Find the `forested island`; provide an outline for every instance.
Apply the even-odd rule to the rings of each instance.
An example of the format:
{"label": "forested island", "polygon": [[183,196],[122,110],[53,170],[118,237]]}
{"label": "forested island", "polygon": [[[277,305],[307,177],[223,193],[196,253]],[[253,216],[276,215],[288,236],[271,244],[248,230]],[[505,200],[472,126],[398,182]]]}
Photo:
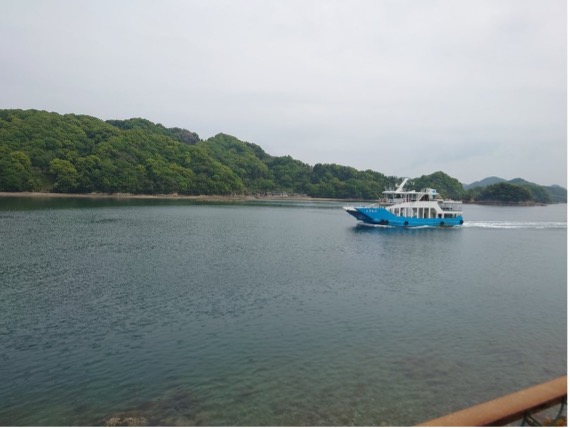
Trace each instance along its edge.
{"label": "forested island", "polygon": [[[9,109],[0,111],[0,192],[33,192],[87,194],[92,193],[150,195],[267,195],[284,194],[326,198],[371,200],[379,198],[385,189],[397,185],[402,179],[370,170],[360,171],[352,167],[333,164],[318,164],[311,166],[289,156],[270,156],[259,146],[222,133],[202,141],[196,133],[180,128],[168,128],[145,119],[111,120],[105,121],[85,115],[51,113],[46,111]],[[567,191],[559,186],[542,186],[519,179],[508,182],[503,180],[489,185],[467,188],[456,179],[440,171],[412,179],[414,188],[433,187],[445,197],[469,202],[523,204],[566,202]]]}

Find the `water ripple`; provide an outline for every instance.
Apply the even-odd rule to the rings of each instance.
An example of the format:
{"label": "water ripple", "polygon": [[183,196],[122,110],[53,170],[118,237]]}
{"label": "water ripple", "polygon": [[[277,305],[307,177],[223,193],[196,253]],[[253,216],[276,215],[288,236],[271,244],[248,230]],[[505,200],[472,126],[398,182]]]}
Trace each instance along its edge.
{"label": "water ripple", "polygon": [[[126,206],[109,204],[85,208],[14,211],[1,216],[0,265],[0,425],[83,425],[139,421],[160,425],[328,425],[408,425],[548,379],[566,370],[566,233],[549,233],[539,229],[566,230],[566,223],[542,210],[470,208],[482,221],[467,221],[463,228],[448,230],[389,230],[354,227],[353,219],[329,204],[204,205]],[[519,231],[484,233],[484,229],[515,229]]]}

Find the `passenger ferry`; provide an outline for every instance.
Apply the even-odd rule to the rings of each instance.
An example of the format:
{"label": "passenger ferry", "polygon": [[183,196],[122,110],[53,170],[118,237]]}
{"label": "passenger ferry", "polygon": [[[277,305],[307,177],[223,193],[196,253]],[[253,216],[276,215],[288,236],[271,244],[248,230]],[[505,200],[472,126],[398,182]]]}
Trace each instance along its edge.
{"label": "passenger ferry", "polygon": [[459,226],[463,224],[462,201],[444,200],[435,189],[425,188],[418,192],[414,190],[405,190],[405,186],[410,179],[406,177],[396,189],[390,189],[383,192],[384,197],[378,203],[366,206],[346,206],[342,208],[358,220],[368,224],[395,227],[448,227]]}

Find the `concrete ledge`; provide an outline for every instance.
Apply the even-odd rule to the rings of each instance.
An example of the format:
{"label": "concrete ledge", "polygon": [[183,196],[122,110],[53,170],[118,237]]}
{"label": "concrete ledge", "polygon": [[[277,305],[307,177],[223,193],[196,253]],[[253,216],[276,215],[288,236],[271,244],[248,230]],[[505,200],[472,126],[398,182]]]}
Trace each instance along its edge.
{"label": "concrete ledge", "polygon": [[560,403],[567,395],[567,376],[563,376],[554,380],[525,389],[454,413],[419,424],[418,426],[499,426],[508,424],[522,418],[526,412],[535,413]]}

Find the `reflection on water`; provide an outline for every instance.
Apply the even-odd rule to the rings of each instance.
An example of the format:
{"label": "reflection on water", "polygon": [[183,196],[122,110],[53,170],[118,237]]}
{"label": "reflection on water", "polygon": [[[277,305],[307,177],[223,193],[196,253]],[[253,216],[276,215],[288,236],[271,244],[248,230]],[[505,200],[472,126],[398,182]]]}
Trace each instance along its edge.
{"label": "reflection on water", "polygon": [[449,229],[396,229],[360,227],[334,203],[257,203],[199,204],[175,201],[95,202],[80,200],[53,210],[13,206],[0,210],[0,344],[0,425],[75,425],[143,423],[154,425],[367,425],[410,425],[559,376],[566,371],[566,227],[559,207],[543,210],[512,211],[499,212],[483,207],[466,207],[468,222],[527,225],[517,228],[466,227]]}

